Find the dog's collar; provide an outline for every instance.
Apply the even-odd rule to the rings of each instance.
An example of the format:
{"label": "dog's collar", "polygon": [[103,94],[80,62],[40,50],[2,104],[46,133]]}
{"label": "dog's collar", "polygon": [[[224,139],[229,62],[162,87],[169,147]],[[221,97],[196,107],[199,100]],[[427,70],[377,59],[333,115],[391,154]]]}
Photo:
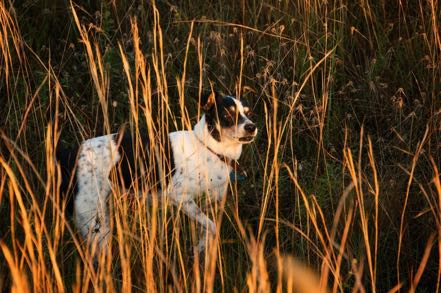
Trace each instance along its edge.
{"label": "dog's collar", "polygon": [[218,153],[217,153],[213,150],[200,139],[196,135],[196,137],[200,144],[201,144],[210,152],[218,157],[220,161],[224,163],[232,168],[232,170],[230,174],[230,179],[232,180],[233,179],[241,181],[245,178],[247,177],[247,173],[242,169],[237,160],[232,159]]}
{"label": "dog's collar", "polygon": [[234,167],[233,163],[234,164],[238,164],[237,161],[227,157],[218,153],[217,153],[213,150],[200,139],[196,135],[197,140],[209,151],[213,154],[217,156],[221,161],[228,165],[232,167]]}

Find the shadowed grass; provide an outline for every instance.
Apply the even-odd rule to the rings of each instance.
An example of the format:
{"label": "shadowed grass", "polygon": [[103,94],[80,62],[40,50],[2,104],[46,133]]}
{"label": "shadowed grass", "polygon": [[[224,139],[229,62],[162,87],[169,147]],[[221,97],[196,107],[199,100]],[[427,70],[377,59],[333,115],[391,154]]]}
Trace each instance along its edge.
{"label": "shadowed grass", "polygon": [[[134,1],[66,3],[62,0],[29,4],[0,2],[1,83],[0,210],[4,223],[0,228],[0,291],[152,291],[347,292],[439,291],[441,271],[439,251],[441,230],[440,137],[440,7],[438,1],[395,2],[287,1],[210,2],[180,1],[138,3]],[[137,179],[132,189],[125,190],[116,184],[109,202],[113,240],[94,266],[91,257],[92,252],[84,244],[66,211],[67,199],[59,196],[60,171],[54,159],[55,146],[72,147],[86,138],[128,129],[133,136],[138,170],[157,173],[165,180],[166,156],[163,142],[169,131],[191,129],[201,114],[196,104],[202,92],[212,87],[221,92],[246,96],[253,104],[259,135],[255,143],[245,147],[241,161],[248,174],[246,181],[231,182],[229,196],[222,203],[199,202],[219,228],[215,239],[211,239],[205,256],[195,254],[193,247],[198,241],[198,226],[166,202],[145,203],[146,192],[156,183]],[[138,143],[141,132],[158,143],[147,149]],[[36,30],[37,26],[54,28],[51,34]],[[110,176],[115,183],[121,180],[119,171]],[[159,171],[154,168],[154,160],[159,160]]]}

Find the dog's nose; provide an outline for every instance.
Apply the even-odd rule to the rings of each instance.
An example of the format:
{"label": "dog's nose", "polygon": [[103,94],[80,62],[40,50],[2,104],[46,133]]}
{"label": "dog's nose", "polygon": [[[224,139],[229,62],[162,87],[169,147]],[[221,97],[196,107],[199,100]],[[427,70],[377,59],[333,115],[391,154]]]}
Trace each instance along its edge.
{"label": "dog's nose", "polygon": [[253,133],[256,129],[256,125],[254,123],[250,123],[248,124],[247,124],[244,126],[245,130],[249,133]]}

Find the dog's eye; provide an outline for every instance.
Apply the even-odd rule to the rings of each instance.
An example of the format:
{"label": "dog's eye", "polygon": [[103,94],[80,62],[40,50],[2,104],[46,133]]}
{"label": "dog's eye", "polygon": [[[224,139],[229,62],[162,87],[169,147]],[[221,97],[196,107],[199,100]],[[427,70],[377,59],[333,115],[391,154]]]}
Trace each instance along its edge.
{"label": "dog's eye", "polygon": [[222,118],[227,120],[230,119],[231,119],[231,115],[228,113],[224,113],[222,116]]}
{"label": "dog's eye", "polygon": [[248,117],[252,117],[254,115],[252,111],[248,110],[249,111],[245,111],[244,114]]}

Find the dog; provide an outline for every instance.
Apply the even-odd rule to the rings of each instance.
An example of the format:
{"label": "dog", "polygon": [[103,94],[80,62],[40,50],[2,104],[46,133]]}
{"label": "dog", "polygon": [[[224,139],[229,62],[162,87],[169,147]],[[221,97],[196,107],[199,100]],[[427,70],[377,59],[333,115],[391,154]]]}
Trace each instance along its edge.
{"label": "dog", "polygon": [[[134,179],[148,180],[153,189],[148,194],[157,194],[159,199],[166,197],[171,203],[200,225],[202,231],[212,235],[216,233],[216,225],[201,209],[196,203],[196,199],[204,194],[212,202],[222,200],[226,194],[234,164],[240,157],[243,145],[251,143],[256,137],[258,129],[250,117],[252,110],[245,99],[232,96],[222,96],[213,92],[201,97],[199,105],[204,113],[192,130],[170,132],[162,148],[143,134],[138,142],[138,147],[145,151],[137,152],[135,141],[129,133],[125,132],[96,137],[83,141],[77,149],[70,151],[57,150],[57,158],[62,174],[61,192],[66,195],[68,189],[73,190],[67,209],[73,210],[74,222],[80,233],[96,251],[100,251],[108,244],[111,234],[107,201],[112,192],[111,171],[116,169],[122,185],[126,188],[134,188]],[[200,252],[204,252],[206,239],[200,237],[196,249]],[[144,162],[143,167],[137,166]],[[160,157],[158,149],[162,150]]]}

